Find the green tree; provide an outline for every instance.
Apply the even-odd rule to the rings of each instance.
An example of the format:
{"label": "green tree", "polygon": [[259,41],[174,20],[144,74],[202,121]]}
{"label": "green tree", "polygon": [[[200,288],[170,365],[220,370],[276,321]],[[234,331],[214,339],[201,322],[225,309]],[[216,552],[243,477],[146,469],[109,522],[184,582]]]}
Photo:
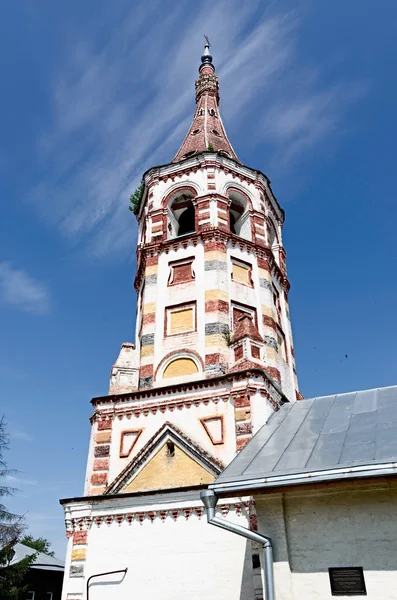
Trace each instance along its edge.
{"label": "green tree", "polygon": [[28,534],[21,539],[21,543],[34,549],[38,552],[43,553],[50,556],[54,556],[54,552],[50,551],[51,543],[50,541],[43,537],[35,538],[32,535]]}
{"label": "green tree", "polygon": [[8,448],[9,440],[4,419],[3,417],[0,421],[0,596],[1,600],[16,600],[22,597],[26,590],[23,582],[26,574],[35,557],[35,554],[18,562],[13,562],[15,555],[14,545],[19,539],[25,527],[23,518],[9,511],[3,503],[3,498],[12,495],[15,491],[15,489],[5,484],[6,477],[14,473],[8,468],[4,458],[4,451]]}
{"label": "green tree", "polygon": [[144,189],[144,183],[142,182],[138,188],[132,193],[130,197],[130,201],[129,210],[133,212],[136,216],[138,214],[141,201]]}

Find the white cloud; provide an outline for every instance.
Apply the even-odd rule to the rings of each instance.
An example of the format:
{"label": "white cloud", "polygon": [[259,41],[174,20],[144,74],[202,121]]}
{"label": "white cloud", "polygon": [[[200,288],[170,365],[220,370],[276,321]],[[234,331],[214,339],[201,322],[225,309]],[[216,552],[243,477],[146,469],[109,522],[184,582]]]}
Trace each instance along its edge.
{"label": "white cloud", "polygon": [[36,314],[45,314],[49,309],[49,296],[45,287],[34,279],[24,271],[13,267],[9,262],[0,262],[0,300],[6,303],[14,306],[22,310]]}
{"label": "white cloud", "polygon": [[5,484],[11,486],[15,488],[22,487],[38,487],[39,483],[35,480],[28,479],[17,476],[9,475],[5,475],[4,480]]}
{"label": "white cloud", "polygon": [[42,162],[37,184],[29,198],[33,198],[43,217],[70,239],[82,240],[91,254],[102,255],[134,249],[136,223],[128,209],[128,197],[148,167],[171,161],[183,138],[194,108],[194,83],[197,73],[203,32],[212,39],[214,60],[220,79],[223,111],[230,139],[244,131],[241,148],[269,143],[269,156],[282,157],[284,164],[303,157],[304,153],[335,131],[348,104],[354,101],[353,87],[350,83],[341,88],[338,82],[325,88],[318,83],[317,70],[311,65],[302,64],[299,59],[299,17],[293,12],[267,12],[258,0],[243,4],[237,0],[204,1],[198,5],[177,4],[172,11],[157,0],[148,0],[129,9],[117,27],[109,27],[110,35],[106,44],[98,45],[95,32],[85,32],[84,41],[78,40],[67,50],[68,61],[60,68],[52,86],[53,123],[50,129],[41,135],[37,145]]}
{"label": "white cloud", "polygon": [[11,426],[9,427],[9,431],[11,440],[17,439],[18,440],[30,442],[30,441],[34,441],[34,438],[28,433],[24,430],[16,427]]}

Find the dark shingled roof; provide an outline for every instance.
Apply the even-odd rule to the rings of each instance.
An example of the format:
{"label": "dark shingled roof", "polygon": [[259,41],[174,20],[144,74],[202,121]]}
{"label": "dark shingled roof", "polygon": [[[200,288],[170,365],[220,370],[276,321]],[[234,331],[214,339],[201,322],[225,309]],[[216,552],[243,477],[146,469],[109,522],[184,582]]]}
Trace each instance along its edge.
{"label": "dark shingled roof", "polygon": [[[239,486],[274,487],[282,484],[307,483],[360,476],[392,474],[397,471],[390,463],[397,462],[397,386],[315,398],[284,404],[257,433],[210,487],[220,491],[224,488],[237,490]],[[385,464],[384,469],[376,467]],[[338,471],[331,474],[332,469]],[[353,472],[345,471],[352,468]]]}

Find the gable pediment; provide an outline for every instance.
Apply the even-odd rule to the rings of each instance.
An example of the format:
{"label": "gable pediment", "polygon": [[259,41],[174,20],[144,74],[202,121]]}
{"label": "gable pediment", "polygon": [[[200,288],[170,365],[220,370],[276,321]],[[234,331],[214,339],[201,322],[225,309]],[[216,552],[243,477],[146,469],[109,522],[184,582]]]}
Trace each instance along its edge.
{"label": "gable pediment", "polygon": [[223,465],[187,437],[179,430],[169,423],[165,423],[131,462],[127,466],[107,489],[105,494],[123,493],[189,487],[194,485],[209,484],[218,476],[223,469]]}

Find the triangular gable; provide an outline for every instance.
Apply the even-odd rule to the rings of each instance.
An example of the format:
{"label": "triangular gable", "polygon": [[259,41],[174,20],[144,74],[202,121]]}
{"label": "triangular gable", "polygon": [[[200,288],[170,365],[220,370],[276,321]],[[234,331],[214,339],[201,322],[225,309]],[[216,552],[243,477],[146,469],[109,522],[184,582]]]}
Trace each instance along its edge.
{"label": "triangular gable", "polygon": [[179,429],[167,422],[162,426],[137,455],[108,487],[105,494],[147,491],[157,489],[168,489],[210,483],[220,474],[224,466],[182,433]]}

